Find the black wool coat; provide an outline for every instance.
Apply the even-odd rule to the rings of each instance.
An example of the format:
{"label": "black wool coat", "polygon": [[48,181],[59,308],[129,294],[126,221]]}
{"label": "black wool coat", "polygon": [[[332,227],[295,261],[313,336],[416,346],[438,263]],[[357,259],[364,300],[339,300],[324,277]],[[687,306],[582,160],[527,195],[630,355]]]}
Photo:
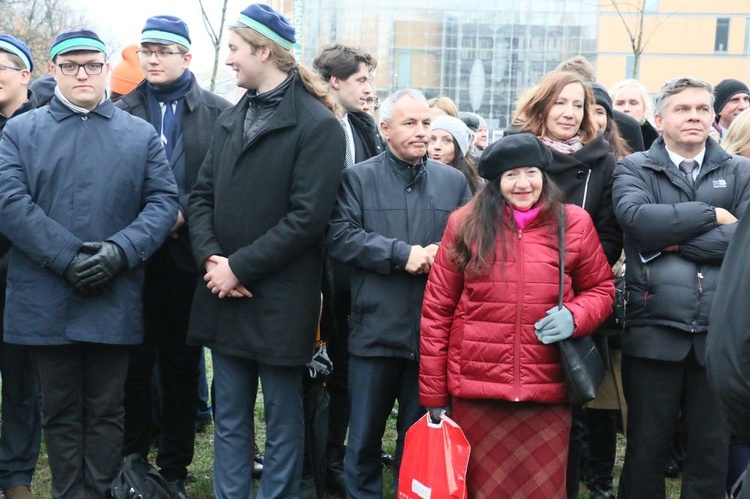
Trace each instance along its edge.
{"label": "black wool coat", "polygon": [[[210,133],[219,115],[233,105],[229,101],[200,87],[194,75],[192,75],[191,86],[184,99],[184,106],[182,139],[187,185],[193,186],[197,178],[198,172],[209,148],[211,137]],[[197,269],[194,262],[188,236],[189,220],[180,228],[176,239],[170,237],[151,259],[150,264],[162,268],[168,265],[170,270],[178,269],[183,272],[195,273]],[[147,81],[143,80],[134,90],[120,98],[114,105],[129,113],[150,122],[149,109],[147,104],[146,89]],[[189,194],[179,196],[182,213],[186,216]],[[167,263],[164,259],[170,259],[172,263]],[[172,159],[178,155],[176,151]]]}
{"label": "black wool coat", "polygon": [[209,151],[199,173],[189,202],[190,234],[195,260],[202,270],[209,255],[228,256],[230,267],[242,284],[253,294],[252,298],[219,298],[200,284],[194,297],[188,334],[188,343],[205,345],[221,353],[254,360],[273,365],[299,366],[309,362],[313,350],[319,313],[324,234],[334,205],[344,163],[345,141],[343,130],[334,114],[304,88],[296,74],[264,130],[248,144],[243,144],[243,126],[249,98],[247,94],[232,108],[223,113],[216,123]]}

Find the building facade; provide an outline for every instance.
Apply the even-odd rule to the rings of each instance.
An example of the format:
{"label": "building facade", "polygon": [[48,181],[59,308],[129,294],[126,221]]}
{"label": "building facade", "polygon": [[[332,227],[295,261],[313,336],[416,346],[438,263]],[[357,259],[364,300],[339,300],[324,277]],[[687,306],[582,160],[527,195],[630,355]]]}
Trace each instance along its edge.
{"label": "building facade", "polygon": [[543,74],[555,68],[560,61],[580,53],[595,62],[598,14],[599,8],[596,2],[576,0],[537,0],[526,2],[515,0],[471,0],[461,3],[443,0],[421,3],[392,0],[281,0],[271,4],[294,22],[300,36],[299,53],[303,64],[310,65],[319,47],[334,40],[358,45],[375,55],[378,61],[374,85],[379,96],[383,97],[398,89],[409,87],[420,89],[428,98],[444,95],[454,100],[462,111],[474,111],[486,118],[491,129],[502,130],[510,120],[519,94],[538,81]]}

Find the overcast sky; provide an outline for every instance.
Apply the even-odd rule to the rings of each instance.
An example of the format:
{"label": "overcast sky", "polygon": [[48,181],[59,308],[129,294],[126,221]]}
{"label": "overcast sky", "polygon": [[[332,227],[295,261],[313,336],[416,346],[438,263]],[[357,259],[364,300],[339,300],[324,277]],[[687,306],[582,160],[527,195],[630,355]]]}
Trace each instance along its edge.
{"label": "overcast sky", "polygon": [[[68,0],[70,6],[85,14],[91,22],[91,27],[111,48],[111,61],[114,66],[121,59],[120,50],[126,45],[139,43],[141,31],[147,18],[154,15],[172,15],[182,18],[188,25],[191,35],[193,58],[191,69],[197,73],[210,70],[213,59],[213,47],[203,23],[198,0],[129,0],[117,3],[99,0]],[[226,25],[235,23],[241,10],[253,2],[248,0],[228,0]],[[218,28],[223,0],[204,0],[204,5],[215,28]],[[221,69],[227,51],[226,46],[227,32],[224,28],[220,65]]]}

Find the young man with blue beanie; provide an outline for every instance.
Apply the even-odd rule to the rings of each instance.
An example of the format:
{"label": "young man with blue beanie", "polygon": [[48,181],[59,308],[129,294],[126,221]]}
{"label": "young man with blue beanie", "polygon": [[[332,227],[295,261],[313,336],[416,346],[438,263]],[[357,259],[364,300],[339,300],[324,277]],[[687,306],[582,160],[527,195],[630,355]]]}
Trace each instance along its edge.
{"label": "young man with blue beanie", "polygon": [[177,182],[180,202],[179,225],[146,264],[144,294],[144,342],[131,351],[125,391],[125,433],[123,456],[134,453],[147,457],[152,443],[152,374],[154,365],[158,365],[161,388],[160,399],[161,425],[156,462],[177,498],[188,498],[184,484],[194,451],[194,420],[198,402],[198,376],[202,347],[185,343],[192,299],[199,278],[198,269],[193,259],[188,234],[187,201],[210,143],[210,133],[220,113],[231,106],[229,102],[201,88],[195,76],[189,69],[192,58],[188,25],[175,16],[161,15],[148,18],[143,29],[138,55],[145,79],[131,92],[121,97],[116,106],[151,123],[161,138]]}
{"label": "young man with blue beanie", "polygon": [[177,220],[177,189],[160,141],[152,126],[114,107],[106,95],[108,65],[103,41],[92,31],[78,30],[58,34],[51,48],[52,70],[57,86],[50,104],[9,120],[0,141],[0,230],[11,242],[3,339],[8,343],[26,345],[40,384],[43,428],[52,477],[52,496],[56,498],[104,497],[119,467],[123,437],[123,392],[130,346],[142,342],[142,265],[162,243]]}
{"label": "young man with blue beanie", "polygon": [[291,51],[296,40],[294,27],[278,12],[263,4],[254,4],[243,10],[230,35],[227,63],[235,72],[237,85],[248,90],[238,103],[220,116],[189,203],[190,235],[195,261],[206,273],[194,296],[187,342],[206,345],[212,350],[215,392],[214,493],[218,499],[253,497],[251,473],[253,458],[253,414],[259,379],[262,383],[267,431],[263,472],[258,497],[299,498],[304,448],[303,374],[313,352],[319,315],[324,233],[335,199],[345,158],[345,135],[333,111],[334,105],[324,82],[312,71],[298,65]]}
{"label": "young man with blue beanie", "polygon": [[[0,487],[7,499],[22,499],[33,498],[30,487],[40,448],[41,432],[38,387],[31,363],[25,347],[2,342],[0,353],[0,372],[3,384],[2,399],[2,413],[0,431]],[[29,87],[31,72],[34,66],[30,49],[24,42],[10,35],[0,33],[0,137],[8,120],[35,108],[35,98]],[[4,310],[9,249],[11,245],[7,238],[0,236],[0,321]]]}

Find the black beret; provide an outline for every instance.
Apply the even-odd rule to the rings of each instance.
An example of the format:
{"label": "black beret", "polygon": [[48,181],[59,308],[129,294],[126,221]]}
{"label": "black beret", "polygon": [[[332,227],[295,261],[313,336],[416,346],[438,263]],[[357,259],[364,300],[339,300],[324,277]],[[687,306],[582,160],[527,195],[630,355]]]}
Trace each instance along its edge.
{"label": "black beret", "polygon": [[478,163],[478,172],[485,179],[492,181],[501,176],[504,172],[521,167],[536,167],[544,171],[549,167],[553,158],[550,149],[531,133],[518,133],[505,136],[486,147]]}

